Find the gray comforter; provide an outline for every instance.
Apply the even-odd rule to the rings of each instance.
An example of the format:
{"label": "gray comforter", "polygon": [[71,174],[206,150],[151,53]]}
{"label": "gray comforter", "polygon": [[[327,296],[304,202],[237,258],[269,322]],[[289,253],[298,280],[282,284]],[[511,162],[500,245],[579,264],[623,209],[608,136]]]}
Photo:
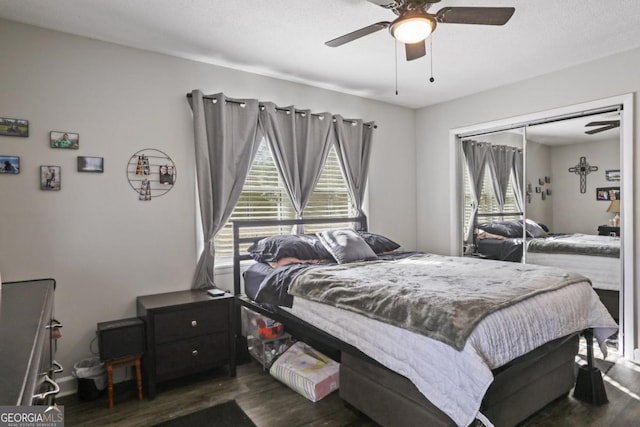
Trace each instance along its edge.
{"label": "gray comforter", "polygon": [[554,253],[611,257],[620,258],[620,239],[607,236],[590,235],[580,234],[568,234],[530,240],[526,251],[537,253]]}
{"label": "gray comforter", "polygon": [[566,272],[555,268],[457,257],[446,257],[430,254],[420,254],[396,261],[377,261],[325,266],[303,270],[291,282],[288,292],[292,295],[345,309],[437,339],[461,351],[474,327],[485,317],[495,311],[540,293],[555,290],[567,285],[589,279],[575,273]]}

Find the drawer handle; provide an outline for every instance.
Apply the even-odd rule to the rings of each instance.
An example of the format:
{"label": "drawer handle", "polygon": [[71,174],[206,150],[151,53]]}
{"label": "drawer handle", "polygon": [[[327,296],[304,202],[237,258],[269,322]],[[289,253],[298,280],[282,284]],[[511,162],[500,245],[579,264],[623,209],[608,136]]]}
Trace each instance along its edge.
{"label": "drawer handle", "polygon": [[198,350],[193,350],[192,352],[192,356],[195,357],[199,356],[198,355]]}
{"label": "drawer handle", "polygon": [[63,324],[56,320],[52,320],[52,321],[53,322],[46,326],[46,329],[58,329],[63,327]]}
{"label": "drawer handle", "polygon": [[62,373],[64,370],[63,366],[58,362],[55,359],[54,361],[53,359],[52,364],[54,368],[53,372],[56,373]]}
{"label": "drawer handle", "polygon": [[44,400],[45,400],[50,396],[58,394],[60,392],[60,388],[58,384],[54,381],[47,375],[45,375],[44,382],[45,382],[54,387],[54,389],[44,393],[37,394],[33,396],[33,399]]}
{"label": "drawer handle", "polygon": [[192,320],[191,322],[191,326],[193,327],[197,327],[197,320]]}

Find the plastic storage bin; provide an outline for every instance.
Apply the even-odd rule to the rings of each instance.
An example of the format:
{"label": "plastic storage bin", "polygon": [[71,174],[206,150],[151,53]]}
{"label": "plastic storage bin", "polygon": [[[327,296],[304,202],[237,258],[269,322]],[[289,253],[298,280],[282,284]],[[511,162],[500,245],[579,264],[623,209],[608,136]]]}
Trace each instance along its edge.
{"label": "plastic storage bin", "polygon": [[291,335],[285,333],[278,337],[269,339],[261,339],[250,335],[247,339],[248,350],[252,357],[262,364],[264,370],[269,368],[275,360],[289,348],[292,342]]}
{"label": "plastic storage bin", "polygon": [[267,317],[253,311],[245,307],[242,307],[241,318],[242,335],[248,338],[249,336],[256,337],[260,339],[270,339],[280,337],[284,332],[283,325]]}

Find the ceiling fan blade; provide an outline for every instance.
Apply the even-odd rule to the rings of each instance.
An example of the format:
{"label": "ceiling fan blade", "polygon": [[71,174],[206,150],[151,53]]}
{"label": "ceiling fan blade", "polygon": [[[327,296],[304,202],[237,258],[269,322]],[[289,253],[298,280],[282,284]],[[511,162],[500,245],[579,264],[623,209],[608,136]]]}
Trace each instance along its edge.
{"label": "ceiling fan blade", "polygon": [[386,28],[390,25],[390,22],[386,22],[382,21],[357,30],[326,42],[325,41],[325,45],[332,47],[337,47],[357,39],[373,33]]}
{"label": "ceiling fan blade", "polygon": [[416,43],[410,44],[409,43],[405,44],[406,56],[407,61],[411,61],[417,59],[426,55],[426,50],[425,41],[421,41]]}
{"label": "ceiling fan blade", "polygon": [[597,133],[606,131],[612,129],[620,127],[620,120],[606,120],[604,121],[594,121],[586,124],[585,127],[600,126],[599,128],[585,131],[586,134],[592,135]]}
{"label": "ceiling fan blade", "polygon": [[585,125],[586,126],[611,126],[618,127],[621,121],[617,120],[609,120],[607,121],[597,121],[591,122]]}
{"label": "ceiling fan blade", "polygon": [[438,11],[435,18],[438,23],[468,24],[491,25],[503,25],[507,23],[516,9],[512,7],[445,7]]}
{"label": "ceiling fan blade", "polygon": [[369,2],[387,9],[391,9],[398,6],[398,2],[393,0],[368,0]]}

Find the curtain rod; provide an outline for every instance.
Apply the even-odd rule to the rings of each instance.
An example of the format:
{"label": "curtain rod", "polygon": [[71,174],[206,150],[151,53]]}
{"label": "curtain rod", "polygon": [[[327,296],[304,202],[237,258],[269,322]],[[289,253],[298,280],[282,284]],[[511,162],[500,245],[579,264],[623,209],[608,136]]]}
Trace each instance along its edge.
{"label": "curtain rod", "polygon": [[[242,105],[245,102],[232,99],[226,99],[225,102],[229,102]],[[276,111],[291,112],[288,108],[276,107]],[[294,109],[294,112],[298,114],[306,115],[307,111],[300,110]],[[217,100],[214,96],[203,95],[203,99]],[[355,120],[343,119],[343,121],[354,124],[358,122]],[[311,116],[319,117],[323,117],[323,114],[311,113],[310,112]],[[186,93],[187,98],[192,98],[192,93]],[[264,105],[261,103],[259,103],[260,108],[264,110]],[[367,123],[362,123],[370,128],[372,125]],[[373,125],[374,129],[377,129],[378,125]],[[332,121],[336,121],[335,117]]]}

